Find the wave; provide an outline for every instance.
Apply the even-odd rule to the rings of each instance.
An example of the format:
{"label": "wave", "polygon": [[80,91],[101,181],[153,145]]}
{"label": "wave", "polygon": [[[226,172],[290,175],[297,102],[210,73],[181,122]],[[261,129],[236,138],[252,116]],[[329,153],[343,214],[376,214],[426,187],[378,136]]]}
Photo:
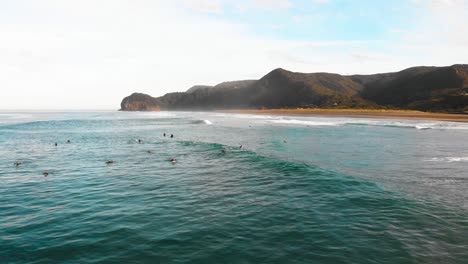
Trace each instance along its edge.
{"label": "wave", "polygon": [[404,128],[411,128],[421,130],[437,129],[442,130],[448,130],[457,129],[461,130],[468,129],[468,124],[465,124],[453,122],[423,122],[425,123],[410,121],[389,121],[379,120],[375,121],[367,122],[366,125],[375,126],[399,127]]}
{"label": "wave", "polygon": [[297,119],[279,118],[281,119],[269,120],[269,122],[277,124],[303,125],[306,126],[341,126],[346,125],[369,126],[394,127],[399,128],[409,128],[421,130],[437,129],[444,130],[463,130],[468,129],[468,124],[453,122],[431,122],[407,121],[403,120],[399,121],[387,120],[372,119],[352,118],[345,119],[339,118],[324,118],[302,119]]}
{"label": "wave", "polygon": [[425,126],[416,125],[415,128],[420,130],[424,130],[431,129],[431,127]]}
{"label": "wave", "polygon": [[26,114],[7,113],[0,113],[0,118],[17,119],[23,119],[32,117],[32,115]]}
{"label": "wave", "polygon": [[213,116],[220,117],[238,118],[251,119],[271,119],[276,118],[275,116],[265,115],[244,114],[228,114],[218,113],[220,114],[216,114]]}
{"label": "wave", "polygon": [[214,124],[209,120],[205,119],[201,120],[196,120],[191,123],[196,124],[203,124],[210,125]]}
{"label": "wave", "polygon": [[0,113],[0,124],[14,124],[27,122],[33,118],[33,116],[31,115],[26,114],[8,113]]}
{"label": "wave", "polygon": [[425,161],[436,162],[450,162],[448,163],[455,162],[468,162],[468,157],[437,157],[433,158],[425,160]]}
{"label": "wave", "polygon": [[173,117],[177,115],[178,114],[170,112],[164,111],[155,112],[149,111],[139,111],[135,112],[124,112],[131,115],[135,115],[141,117],[153,118],[155,117],[162,118],[169,117]]}
{"label": "wave", "polygon": [[[318,256],[325,262],[336,263],[353,262],[348,253],[355,252],[355,261],[367,262],[359,256],[373,256],[368,262],[384,259],[386,263],[413,262],[415,258],[430,260],[439,255],[428,255],[428,244],[451,256],[454,263],[459,262],[465,257],[465,214],[458,211],[453,213],[422,203],[407,200],[404,195],[387,191],[374,182],[327,170],[311,164],[276,158],[269,154],[222,144],[193,141],[162,141],[161,159],[169,154],[180,157],[180,163],[173,165],[166,161],[159,162],[156,154],[147,159],[141,150],[121,146],[112,146],[114,158],[122,160],[113,167],[106,167],[101,161],[98,169],[92,155],[96,153],[105,153],[109,149],[96,147],[94,152],[84,147],[73,151],[67,160],[62,160],[62,152],[58,152],[56,158],[59,164],[40,159],[37,169],[52,164],[57,167],[57,174],[47,179],[24,172],[33,181],[44,180],[39,183],[12,183],[0,186],[2,195],[0,215],[11,221],[0,221],[0,236],[11,238],[2,246],[2,250],[12,262],[32,259],[42,263],[72,260],[60,254],[64,250],[79,252],[84,260],[96,259],[110,262],[123,258],[137,262],[147,259],[172,259],[176,262],[185,262],[188,256],[209,261],[233,256],[251,262],[259,262],[266,257],[268,262],[300,262]],[[285,245],[298,245],[287,256],[280,249]],[[118,257],[108,253],[108,248],[123,248]],[[144,236],[155,230],[164,230],[163,236]],[[36,243],[28,243],[28,237],[38,236]],[[18,178],[24,181],[23,169],[19,168]],[[395,245],[395,241],[403,241],[391,251],[387,249]],[[132,245],[148,245],[147,251]],[[21,255],[24,250],[32,253],[26,257]],[[201,244],[199,237],[208,236]],[[9,164],[9,171],[18,170]],[[160,248],[164,248],[164,253],[157,255]],[[97,250],[88,250],[92,244]],[[38,210],[25,210],[33,206]]]}
{"label": "wave", "polygon": [[282,124],[294,124],[312,126],[335,126],[342,125],[338,122],[326,121],[310,121],[304,120],[286,119],[282,119],[278,120],[274,120],[270,121],[273,123]]}
{"label": "wave", "polygon": [[148,120],[152,119],[159,120],[164,120],[179,119],[184,118],[179,113],[163,112],[128,112],[106,111],[88,112],[85,111],[81,112],[42,112],[20,113],[0,113],[0,122],[6,124],[20,124],[42,122],[69,121],[69,120],[82,121],[103,121],[126,120]]}

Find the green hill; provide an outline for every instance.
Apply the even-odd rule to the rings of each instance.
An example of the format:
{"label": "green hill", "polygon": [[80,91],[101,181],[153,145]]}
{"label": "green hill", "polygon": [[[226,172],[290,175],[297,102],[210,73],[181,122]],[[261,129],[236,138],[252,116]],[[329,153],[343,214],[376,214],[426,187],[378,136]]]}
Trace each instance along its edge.
{"label": "green hill", "polygon": [[148,95],[135,93],[125,98],[121,104],[121,110],[129,111],[174,110],[206,110],[248,108],[288,108],[309,107],[332,108],[366,108],[370,109],[381,108],[411,109],[427,111],[450,112],[461,112],[468,111],[468,65],[455,65],[446,67],[413,67],[399,72],[368,75],[353,75],[347,76],[330,73],[301,73],[288,71],[280,68],[272,71],[259,80],[250,80],[226,82],[213,86],[194,86],[185,92],[171,93],[155,98]]}

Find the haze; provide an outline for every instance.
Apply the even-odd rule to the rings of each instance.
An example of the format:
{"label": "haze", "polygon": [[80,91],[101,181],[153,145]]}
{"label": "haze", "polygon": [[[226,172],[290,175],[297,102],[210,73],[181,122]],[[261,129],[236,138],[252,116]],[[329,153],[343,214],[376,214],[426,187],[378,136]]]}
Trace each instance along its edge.
{"label": "haze", "polygon": [[109,0],[51,1],[4,1],[0,2],[0,73],[1,109],[117,109],[122,98],[134,92],[142,92],[157,96],[176,91],[184,91],[196,84],[213,85],[223,81],[260,78],[272,69],[280,67],[293,71],[308,72],[326,71],[343,74],[388,72],[418,65],[449,65],[468,62],[468,28],[466,24],[468,0],[405,0],[383,1],[319,0],[296,1],[292,0],[261,0],[123,1]]}

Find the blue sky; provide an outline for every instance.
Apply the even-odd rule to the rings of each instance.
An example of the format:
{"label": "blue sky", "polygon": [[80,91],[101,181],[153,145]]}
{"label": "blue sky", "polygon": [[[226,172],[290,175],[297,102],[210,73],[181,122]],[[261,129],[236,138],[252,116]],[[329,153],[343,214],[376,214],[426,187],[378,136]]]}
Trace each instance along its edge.
{"label": "blue sky", "polygon": [[343,74],[360,74],[395,71],[418,65],[433,65],[440,66],[468,62],[468,29],[467,25],[468,0],[395,0],[381,1],[359,0],[154,0],[37,0],[0,1],[0,86],[2,97],[1,109],[117,109],[122,98],[134,92],[142,92],[157,96],[170,92],[186,90],[196,84],[213,85],[223,81],[259,78],[278,67],[301,72],[333,72]]}
{"label": "blue sky", "polygon": [[320,1],[306,0],[294,1],[271,1],[272,5],[268,8],[268,0],[262,5],[257,6],[237,1],[219,1],[218,5],[206,10],[200,10],[200,14],[210,16],[216,19],[225,20],[248,25],[253,33],[273,38],[301,40],[375,40],[392,39],[397,31],[411,24],[418,17],[414,15],[424,11],[424,8],[416,2],[406,0],[378,1],[362,0],[358,1],[346,0],[324,0]]}

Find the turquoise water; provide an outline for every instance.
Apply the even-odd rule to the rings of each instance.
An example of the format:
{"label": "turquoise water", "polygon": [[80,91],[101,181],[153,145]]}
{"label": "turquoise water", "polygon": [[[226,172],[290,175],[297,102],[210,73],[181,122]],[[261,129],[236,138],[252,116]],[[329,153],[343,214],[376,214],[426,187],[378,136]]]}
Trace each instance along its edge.
{"label": "turquoise water", "polygon": [[[468,125],[456,123],[367,119],[257,116],[213,113],[44,112],[1,112],[0,117],[0,263],[340,263],[468,263]],[[173,156],[179,161],[174,164],[168,161]],[[174,138],[164,137],[163,133],[174,134]],[[113,164],[106,165],[106,160],[114,160]],[[16,168],[14,162],[24,163]]]}

